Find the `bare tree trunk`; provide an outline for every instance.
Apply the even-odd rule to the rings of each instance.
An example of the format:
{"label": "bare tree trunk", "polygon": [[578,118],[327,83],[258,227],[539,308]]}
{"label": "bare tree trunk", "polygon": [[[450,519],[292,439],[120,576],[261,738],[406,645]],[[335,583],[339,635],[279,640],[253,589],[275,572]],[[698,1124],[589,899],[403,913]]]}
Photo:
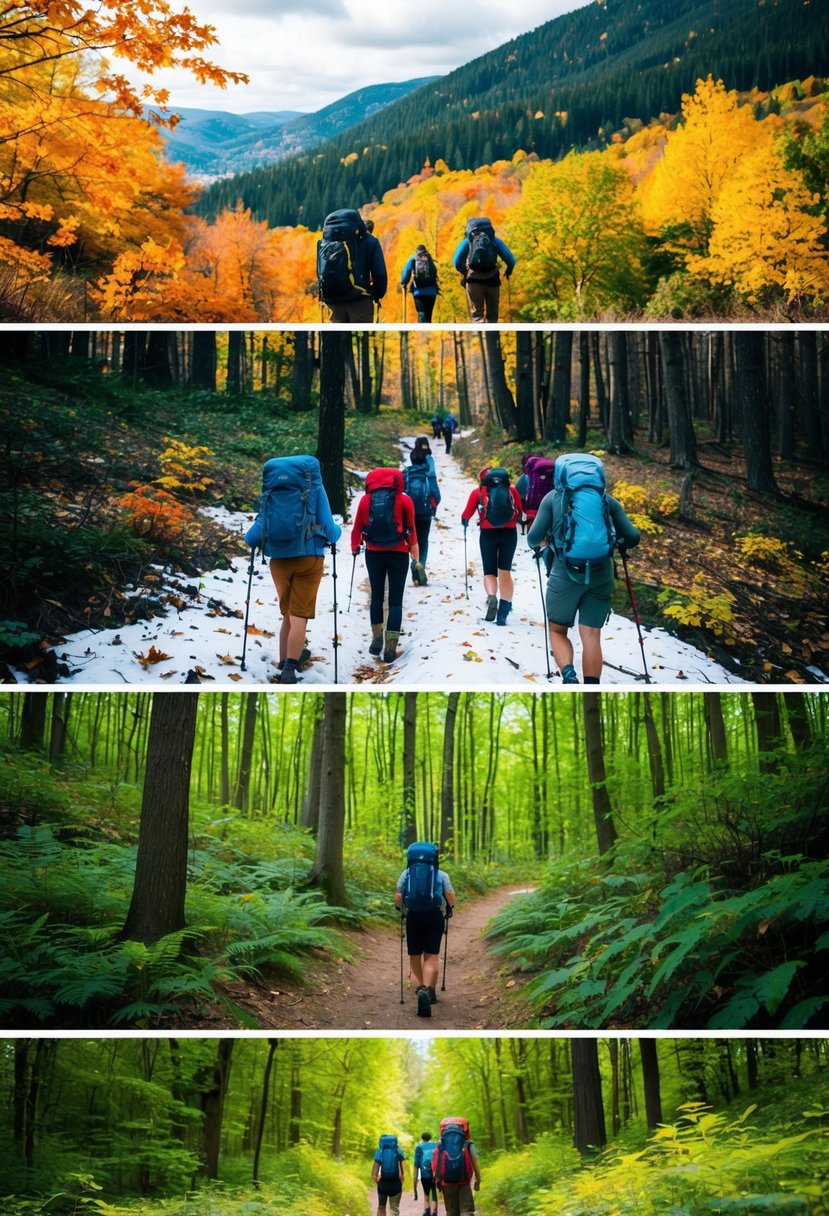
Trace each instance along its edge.
{"label": "bare tree trunk", "polygon": [[598,846],[600,855],[606,854],[615,842],[617,837],[612,815],[612,809],[606,783],[606,773],[602,735],[600,701],[601,694],[593,692],[583,692],[582,697],[587,765],[591,791]]}
{"label": "bare tree trunk", "polygon": [[346,694],[339,692],[324,693],[323,758],[320,797],[320,811],[315,860],[307,883],[321,889],[328,903],[344,907],[348,905],[344,876],[343,853],[345,821],[345,750]]}

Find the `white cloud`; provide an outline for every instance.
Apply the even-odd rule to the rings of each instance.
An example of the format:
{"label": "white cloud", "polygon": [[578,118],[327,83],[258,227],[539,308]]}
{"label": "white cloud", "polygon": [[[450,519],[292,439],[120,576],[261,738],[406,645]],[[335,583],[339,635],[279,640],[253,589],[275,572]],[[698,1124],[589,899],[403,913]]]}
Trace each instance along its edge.
{"label": "white cloud", "polygon": [[382,6],[375,0],[236,0],[231,9],[223,0],[189,0],[197,19],[214,24],[219,42],[209,57],[226,69],[248,72],[252,83],[224,90],[199,86],[184,72],[161,72],[154,80],[170,90],[172,105],[231,110],[235,112],[291,109],[312,112],[365,85],[443,74],[562,13],[584,6],[584,0],[516,0],[509,6],[489,0],[471,6],[446,4],[445,0],[393,0]]}

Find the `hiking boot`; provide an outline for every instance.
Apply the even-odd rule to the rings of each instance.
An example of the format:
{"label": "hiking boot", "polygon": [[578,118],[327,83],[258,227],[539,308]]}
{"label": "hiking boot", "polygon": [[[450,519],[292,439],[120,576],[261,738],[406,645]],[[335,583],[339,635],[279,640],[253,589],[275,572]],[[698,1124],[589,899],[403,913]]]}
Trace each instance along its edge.
{"label": "hiking boot", "polygon": [[561,673],[563,684],[576,685],[579,683],[578,677],[574,667],[569,664],[563,667]]}
{"label": "hiking boot", "polygon": [[427,586],[427,577],[425,568],[422,563],[413,561],[411,569],[414,584],[420,586]]}
{"label": "hiking boot", "polygon": [[424,987],[417,988],[417,1015],[420,1017],[431,1017],[431,1002],[428,988]]}
{"label": "hiking boot", "polygon": [[428,989],[430,1001],[431,1005],[437,1003],[438,998],[437,997],[435,988],[430,986]]}
{"label": "hiking boot", "polygon": [[383,634],[384,630],[382,622],[379,624],[372,624],[372,640],[369,646],[369,652],[372,656],[379,657],[383,649]]}
{"label": "hiking boot", "polygon": [[[309,649],[303,648],[299,656],[295,662],[295,667],[297,672],[301,671],[311,658],[311,653]],[[285,663],[284,659],[277,664],[277,669],[280,673],[284,670]]]}
{"label": "hiking boot", "polygon": [[485,621],[490,622],[495,620],[498,608],[498,601],[496,595],[488,595],[487,599],[485,615]]}
{"label": "hiking boot", "polygon": [[298,683],[297,676],[297,661],[293,659],[287,658],[284,662],[279,680],[279,684],[294,684]]}
{"label": "hiking boot", "polygon": [[385,648],[383,654],[383,661],[387,663],[393,662],[397,656],[397,648],[399,636],[399,631],[387,631],[385,637]]}
{"label": "hiking boot", "polygon": [[500,626],[505,626],[507,622],[507,616],[512,612],[512,601],[507,601],[502,599],[498,605],[496,619],[496,624]]}

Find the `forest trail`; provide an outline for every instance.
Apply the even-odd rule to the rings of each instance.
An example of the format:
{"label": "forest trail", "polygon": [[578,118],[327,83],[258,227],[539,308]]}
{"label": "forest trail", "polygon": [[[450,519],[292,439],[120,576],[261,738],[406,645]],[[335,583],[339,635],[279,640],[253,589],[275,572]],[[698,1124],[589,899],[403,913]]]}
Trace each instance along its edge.
{"label": "forest trail", "polygon": [[[445,992],[440,991],[431,1018],[417,1018],[414,991],[408,979],[408,961],[404,954],[404,1004],[400,1005],[400,924],[374,926],[362,931],[347,931],[354,953],[351,961],[342,958],[331,964],[310,963],[304,973],[304,984],[269,991],[239,985],[227,991],[231,999],[253,1015],[262,1029],[416,1030],[429,1032],[462,1029],[517,1028],[526,1025],[530,1015],[500,977],[498,962],[492,957],[482,936],[487,923],[511,900],[529,892],[530,888],[520,889],[513,884],[467,902],[461,898],[449,925]],[[443,957],[441,953],[441,979],[443,974]]]}
{"label": "forest trail", "polygon": [[[471,521],[466,544],[467,597],[464,584],[464,541],[460,517],[474,483],[436,439],[432,447],[442,499],[431,531],[425,587],[406,586],[398,660],[390,665],[369,657],[369,588],[362,554],[352,561],[347,524],[337,548],[336,588],[330,552],[318,597],[316,620],[309,623],[308,639],[311,655],[299,686],[334,686],[334,597],[336,589],[337,681],[340,685],[463,687],[561,688],[552,659],[553,679],[547,679],[546,635],[537,567],[521,534],[513,565],[515,588],[513,611],[505,627],[485,623],[477,524]],[[270,685],[277,675],[279,617],[269,570],[257,556],[253,573],[245,669],[241,665],[248,566],[243,558],[234,559],[234,568],[207,572],[194,581],[157,570],[155,583],[140,590],[150,602],[170,592],[177,607],[164,615],[111,630],[85,630],[68,637],[56,651],[71,673],[60,682],[122,688],[126,685],[182,685],[189,671],[196,671],[208,688]],[[644,628],[644,653],[653,684],[687,687],[745,683],[700,651],[658,628]],[[604,685],[630,685],[643,677],[642,651],[634,622],[612,612],[603,632]],[[246,532],[253,515],[219,509],[208,513],[237,535]],[[403,437],[398,453],[389,452],[389,465],[398,454],[406,464],[415,437]],[[574,629],[575,665],[581,671],[581,643]],[[632,578],[635,582],[635,552],[631,557]],[[471,444],[480,442],[473,433],[466,437]],[[25,671],[16,677],[26,683]],[[481,466],[488,460],[482,449]]]}

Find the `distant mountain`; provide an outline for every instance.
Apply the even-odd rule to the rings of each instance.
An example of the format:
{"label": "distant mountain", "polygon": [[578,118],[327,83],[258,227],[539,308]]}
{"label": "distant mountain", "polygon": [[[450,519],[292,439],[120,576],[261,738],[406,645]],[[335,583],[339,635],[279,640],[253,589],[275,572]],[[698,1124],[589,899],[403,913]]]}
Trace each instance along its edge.
{"label": "distant mountain", "polygon": [[378,113],[387,106],[438,78],[432,76],[408,81],[372,85],[356,91],[312,114],[293,111],[257,112],[241,115],[220,111],[182,108],[177,111],[181,120],[173,130],[160,132],[167,145],[167,159],[183,162],[193,175],[216,177],[274,163],[292,154],[308,151]]}
{"label": "distant mountain", "polygon": [[445,159],[451,169],[469,169],[510,157],[519,149],[556,159],[572,148],[603,147],[629,117],[647,122],[663,113],[679,113],[682,94],[694,90],[696,80],[710,74],[737,90],[762,89],[810,75],[829,75],[829,24],[821,14],[824,4],[806,0],[595,0],[587,6],[553,20],[454,71],[350,129],[316,151],[314,157],[293,156],[279,164],[218,183],[206,191],[197,209],[208,216],[241,201],[273,226],[300,223],[317,228],[328,211],[344,205],[361,206],[419,171],[427,160]]}

